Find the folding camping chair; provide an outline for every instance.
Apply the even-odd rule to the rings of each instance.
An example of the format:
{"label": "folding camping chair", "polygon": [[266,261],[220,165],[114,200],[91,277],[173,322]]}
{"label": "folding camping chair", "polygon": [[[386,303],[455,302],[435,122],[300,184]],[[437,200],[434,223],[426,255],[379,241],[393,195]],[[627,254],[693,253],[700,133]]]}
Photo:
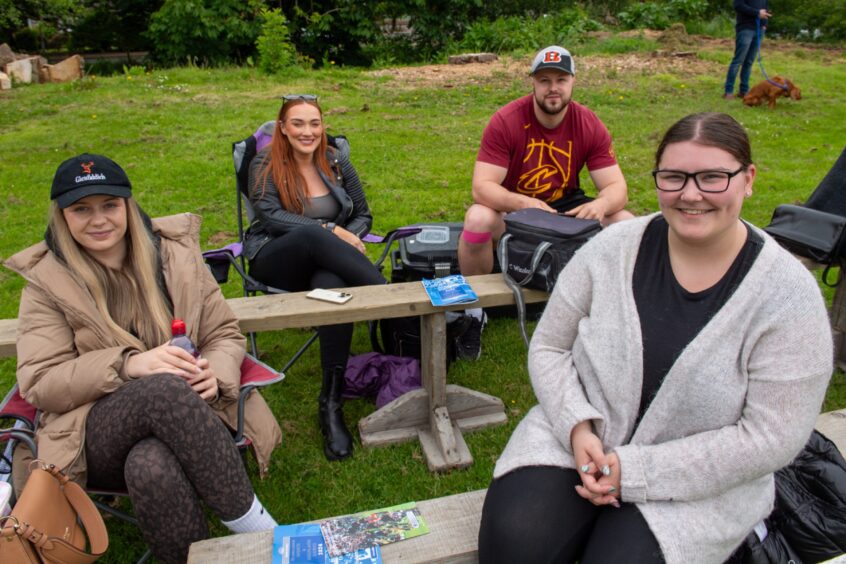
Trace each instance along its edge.
{"label": "folding camping chair", "polygon": [[[216,249],[204,252],[203,256],[218,283],[225,283],[228,279],[229,268],[233,267],[241,279],[243,296],[252,296],[258,293],[275,294],[286,293],[286,291],[266,285],[248,274],[248,264],[243,252],[245,231],[244,214],[249,226],[255,218],[255,212],[248,198],[250,164],[259,151],[270,143],[276,123],[275,119],[262,124],[255,133],[243,140],[233,143],[232,153],[236,179],[236,201],[238,236],[238,242]],[[369,233],[361,239],[366,243],[385,244],[379,257],[374,263],[380,271],[394,241],[420,232],[420,227],[400,227],[383,236]],[[345,155],[349,155],[350,145],[345,136],[327,136],[329,144]],[[316,330],[306,342],[282,368],[282,372],[286,372],[317,338]],[[253,356],[258,356],[255,334],[249,333],[250,349]]]}
{"label": "folding camping chair", "polygon": [[[13,454],[16,443],[22,443],[28,447],[34,458],[37,458],[37,446],[35,442],[35,434],[38,413],[35,407],[25,401],[20,394],[16,383],[0,403],[0,443],[5,442],[5,447],[0,454],[0,480],[5,480],[11,483]],[[284,372],[279,372],[252,356],[246,355],[242,363],[238,403],[236,428],[233,433],[233,440],[236,446],[243,451],[252,444],[250,438],[244,434],[244,416],[246,400],[252,391],[281,381],[285,378]],[[116,497],[127,497],[128,493],[124,490],[117,491],[87,488],[86,492],[91,496],[94,503],[100,511],[109,514],[134,526],[138,526],[138,519],[107,502]],[[150,558],[151,552],[147,549],[137,562],[142,564]],[[11,505],[14,506],[14,491]]]}

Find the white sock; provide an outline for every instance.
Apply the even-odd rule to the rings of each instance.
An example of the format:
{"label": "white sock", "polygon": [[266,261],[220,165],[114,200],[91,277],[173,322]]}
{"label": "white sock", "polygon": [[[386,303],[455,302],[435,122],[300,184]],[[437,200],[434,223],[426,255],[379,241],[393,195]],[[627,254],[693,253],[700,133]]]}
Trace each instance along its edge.
{"label": "white sock", "polygon": [[446,321],[448,324],[458,319],[462,316],[461,312],[451,311],[446,311],[445,313],[445,317]]}
{"label": "white sock", "polygon": [[245,514],[235,520],[222,522],[229,530],[235,533],[245,533],[262,531],[272,529],[277,526],[276,522],[262,505],[255,494],[250,508]]}
{"label": "white sock", "polygon": [[464,313],[473,317],[479,320],[483,320],[483,309],[481,308],[471,308],[473,309],[468,309],[464,310]]}

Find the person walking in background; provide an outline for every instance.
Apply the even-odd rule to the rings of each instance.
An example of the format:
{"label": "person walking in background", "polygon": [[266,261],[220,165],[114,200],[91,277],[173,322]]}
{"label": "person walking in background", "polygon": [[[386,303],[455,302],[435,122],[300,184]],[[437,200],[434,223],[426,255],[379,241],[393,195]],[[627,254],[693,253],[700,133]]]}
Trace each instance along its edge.
{"label": "person walking in background", "polygon": [[[20,301],[17,378],[22,397],[41,411],[36,437],[39,458],[62,469],[73,480],[85,487],[128,491],[146,544],[160,562],[185,562],[190,544],[209,537],[204,504],[236,534],[272,529],[276,523],[257,498],[230,432],[237,420],[240,371],[246,344],[236,319],[202,259],[198,242],[200,219],[189,213],[150,220],[132,197],[130,181],[121,167],[103,155],[82,154],[59,165],[52,184],[50,220],[45,240],[12,256],[5,264],[28,280]],[[281,442],[281,430],[260,394],[253,392],[246,403],[246,432],[254,445],[261,473],[267,472],[271,450]],[[172,318],[183,318],[201,355],[198,359],[170,342]],[[23,480],[29,455],[16,453],[15,484]]]}
{"label": "person walking in background", "polygon": [[723,99],[734,99],[735,81],[740,68],[740,83],[738,97],[743,98],[749,90],[749,84],[752,67],[758,52],[757,22],[760,18],[760,25],[762,32],[766,27],[768,19],[773,15],[768,9],[768,0],[734,0],[734,8],[736,12],[736,19],[735,30],[736,34],[734,55],[728,69],[725,81]]}
{"label": "person walking in background", "polygon": [[[509,103],[493,115],[483,134],[472,178],[473,203],[465,214],[463,231],[459,243],[458,256],[461,273],[466,276],[490,273],[493,269],[495,244],[504,231],[504,214],[526,208],[539,208],[551,213],[562,213],[580,218],[595,219],[606,224],[633,217],[624,207],[627,202],[627,185],[612,148],[611,137],[606,127],[590,109],[572,100],[576,72],[574,61],[568,50],[558,46],[550,46],[537,53],[531,65],[532,93]],[[481,354],[481,334],[487,318],[481,308],[465,310],[473,319],[469,328],[458,338],[456,350],[458,358],[475,361]],[[585,165],[598,192],[595,198],[588,197],[580,187],[579,174]]]}

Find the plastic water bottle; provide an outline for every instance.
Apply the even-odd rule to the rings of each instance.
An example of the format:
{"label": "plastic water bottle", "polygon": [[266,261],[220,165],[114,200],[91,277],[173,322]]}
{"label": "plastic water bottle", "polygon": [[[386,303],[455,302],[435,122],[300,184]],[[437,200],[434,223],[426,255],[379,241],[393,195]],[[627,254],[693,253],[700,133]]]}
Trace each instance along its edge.
{"label": "plastic water bottle", "polygon": [[180,347],[188,352],[197,359],[200,355],[200,353],[196,346],[186,334],[186,327],[185,322],[181,319],[177,318],[172,321],[172,338],[170,342],[171,345]]}

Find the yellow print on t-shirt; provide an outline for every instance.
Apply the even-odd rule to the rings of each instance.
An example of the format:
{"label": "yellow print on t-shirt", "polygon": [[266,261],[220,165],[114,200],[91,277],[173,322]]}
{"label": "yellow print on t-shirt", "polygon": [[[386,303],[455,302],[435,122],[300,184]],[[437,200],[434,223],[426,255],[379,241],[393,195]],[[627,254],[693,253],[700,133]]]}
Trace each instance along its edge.
{"label": "yellow print on t-shirt", "polygon": [[517,192],[538,198],[552,187],[556,186],[553,193],[543,198],[546,202],[558,200],[563,194],[570,177],[572,146],[572,140],[567,141],[567,150],[556,146],[554,141],[548,142],[544,139],[539,140],[531,139],[527,145],[524,163],[532,163],[533,167],[520,176],[517,183]]}

